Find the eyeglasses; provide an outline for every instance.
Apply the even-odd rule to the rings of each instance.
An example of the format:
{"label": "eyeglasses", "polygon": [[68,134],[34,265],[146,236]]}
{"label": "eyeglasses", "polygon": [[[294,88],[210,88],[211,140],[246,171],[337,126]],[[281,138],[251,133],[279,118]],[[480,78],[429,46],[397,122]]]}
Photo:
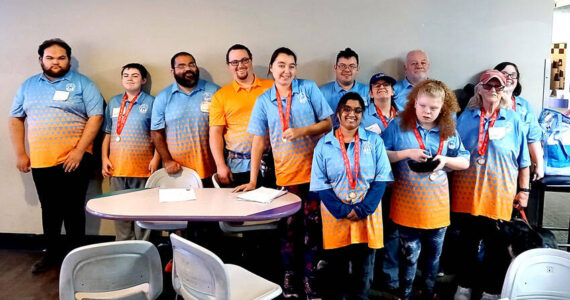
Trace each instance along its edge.
{"label": "eyeglasses", "polygon": [[351,114],[349,113],[353,112],[358,115],[363,113],[363,109],[360,107],[358,107],[354,108],[346,105],[342,107],[342,112],[344,113]]}
{"label": "eyeglasses", "polygon": [[489,91],[493,89],[493,88],[498,92],[503,91],[505,87],[501,85],[484,84],[482,84],[482,86],[484,89]]}
{"label": "eyeglasses", "polygon": [[245,57],[247,58],[244,58],[240,60],[235,60],[228,62],[229,65],[234,66],[234,67],[239,65],[239,63],[242,63],[244,65],[248,64],[251,60],[252,59]]}
{"label": "eyeglasses", "polygon": [[176,69],[183,70],[187,68],[196,68],[196,66],[197,66],[195,62],[191,62],[193,63],[184,64],[180,64],[175,66]]}
{"label": "eyeglasses", "polygon": [[516,72],[512,73],[504,72],[505,71],[501,72],[506,78],[515,79],[519,78],[518,77],[517,73]]}
{"label": "eyeglasses", "polygon": [[348,69],[352,70],[356,70],[358,67],[358,65],[354,64],[347,65],[345,64],[337,64],[338,65],[336,66],[342,70]]}
{"label": "eyeglasses", "polygon": [[382,88],[391,87],[391,84],[386,82],[377,82],[372,85],[373,88],[377,88],[384,87]]}

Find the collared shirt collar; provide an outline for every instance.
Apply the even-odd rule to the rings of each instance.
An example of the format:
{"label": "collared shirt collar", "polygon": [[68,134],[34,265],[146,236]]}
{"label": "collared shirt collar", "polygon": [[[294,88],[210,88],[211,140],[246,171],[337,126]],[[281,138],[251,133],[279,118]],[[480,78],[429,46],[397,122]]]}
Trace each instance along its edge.
{"label": "collared shirt collar", "polygon": [[429,130],[425,128],[416,120],[416,126],[418,129],[419,130],[427,131],[428,132],[438,132],[440,131],[439,126],[436,126],[430,129]]}
{"label": "collared shirt collar", "polygon": [[[324,143],[328,143],[340,148],[340,144],[338,140],[335,135],[335,129],[326,134],[324,138]],[[370,132],[362,127],[363,126],[358,126],[358,131],[359,139],[364,141],[368,140],[368,139]]]}
{"label": "collared shirt collar", "polygon": [[254,88],[259,87],[261,86],[261,82],[258,77],[254,75],[254,80],[252,84],[249,88],[245,88],[240,85],[237,81],[233,80],[232,83],[233,88],[236,93],[243,89],[244,90],[250,90]]}
{"label": "collared shirt collar", "polygon": [[336,93],[339,93],[344,91],[347,92],[351,91],[356,85],[356,81],[354,81],[352,87],[347,91],[346,91],[339,85],[338,81],[335,80],[334,82],[333,89]]}
{"label": "collared shirt collar", "polygon": [[[507,113],[505,108],[499,108],[499,112],[497,120],[498,119],[505,119]],[[473,117],[480,118],[481,114],[481,110],[480,108],[476,108],[473,113]]]}
{"label": "collared shirt collar", "polygon": [[408,88],[412,87],[413,89],[413,86],[409,81],[406,76],[405,78],[404,76],[404,80],[403,78],[402,83],[405,88]]}
{"label": "collared shirt collar", "polygon": [[193,90],[189,93],[186,92],[180,89],[177,82],[174,82],[172,86],[171,94],[173,94],[177,92],[179,92],[188,96],[190,96],[195,93],[201,90],[204,90],[205,85],[205,81],[201,79],[200,78],[197,84]]}
{"label": "collared shirt collar", "polygon": [[59,78],[57,78],[53,81],[50,81],[45,75],[45,73],[41,73],[38,80],[44,80],[51,83],[56,83],[60,81],[72,81],[73,75],[73,71],[71,70],[69,70],[65,75]]}
{"label": "collared shirt collar", "polygon": [[[291,86],[292,88],[292,96],[299,93],[299,82],[297,79],[293,79]],[[275,82],[270,90],[270,95],[271,101],[277,101],[276,91],[276,87]],[[286,95],[279,95],[282,96],[288,96]]]}

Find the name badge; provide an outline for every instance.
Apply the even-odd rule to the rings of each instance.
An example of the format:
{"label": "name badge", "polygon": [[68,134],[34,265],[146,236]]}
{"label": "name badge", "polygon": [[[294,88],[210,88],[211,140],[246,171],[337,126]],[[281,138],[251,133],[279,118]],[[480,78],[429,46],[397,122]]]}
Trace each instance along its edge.
{"label": "name badge", "polygon": [[491,127],[489,130],[489,139],[492,140],[497,140],[501,139],[505,136],[506,132],[505,127]]}
{"label": "name badge", "polygon": [[66,101],[69,97],[69,92],[67,91],[55,91],[54,95],[53,96],[53,100],[56,101]]}
{"label": "name badge", "polygon": [[112,118],[118,117],[120,112],[120,108],[118,107],[114,108],[113,107],[112,114]]}

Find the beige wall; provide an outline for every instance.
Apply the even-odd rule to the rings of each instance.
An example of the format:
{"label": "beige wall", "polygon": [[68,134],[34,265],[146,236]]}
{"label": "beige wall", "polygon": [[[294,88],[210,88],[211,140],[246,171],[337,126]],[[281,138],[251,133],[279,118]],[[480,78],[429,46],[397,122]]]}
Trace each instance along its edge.
{"label": "beige wall", "polygon": [[[551,40],[553,3],[549,1],[521,0],[504,0],[458,1],[454,0],[422,1],[405,0],[397,1],[311,1],[293,0],[285,1],[221,0],[199,1],[104,0],[90,1],[54,1],[0,0],[0,57],[1,107],[6,125],[10,105],[18,86],[28,77],[39,72],[36,50],[42,40],[60,36],[72,45],[75,66],[97,84],[106,99],[120,92],[119,72],[122,65],[129,62],[139,62],[146,65],[152,76],[152,94],[156,94],[172,81],[169,71],[169,60],[174,52],[185,50],[194,54],[201,69],[202,76],[222,85],[227,84],[231,79],[225,68],[224,57],[227,47],[238,42],[247,45],[253,51],[255,70],[264,77],[270,54],[275,48],[287,45],[298,54],[299,77],[312,79],[321,84],[333,79],[332,67],[336,53],[348,45],[360,54],[361,70],[358,79],[366,82],[373,72],[383,71],[398,78],[402,76],[402,58],[409,49],[423,48],[429,55],[432,66],[431,77],[445,81],[451,88],[459,88],[475,77],[477,73],[504,60],[516,61],[523,75],[523,95],[537,108],[541,107],[544,66]],[[0,163],[3,179],[0,184],[3,195],[0,199],[0,232],[19,233],[41,233],[40,209],[30,174],[20,174],[15,168],[15,159],[9,140],[7,126],[0,126],[0,136],[5,146],[1,148]],[[90,218],[88,233],[109,233],[110,229],[100,228],[96,219]]]}

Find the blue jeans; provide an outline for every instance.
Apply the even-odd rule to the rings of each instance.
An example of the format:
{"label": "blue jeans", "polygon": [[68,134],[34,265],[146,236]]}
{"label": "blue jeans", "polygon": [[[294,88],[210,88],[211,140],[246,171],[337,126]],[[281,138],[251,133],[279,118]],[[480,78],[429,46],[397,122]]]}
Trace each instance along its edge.
{"label": "blue jeans", "polygon": [[324,273],[325,284],[322,291],[323,299],[331,300],[340,299],[368,299],[368,294],[373,273],[375,250],[369,248],[366,243],[349,245],[338,249],[325,250],[328,262],[327,272]]}
{"label": "blue jeans", "polygon": [[422,266],[423,276],[423,288],[426,293],[433,293],[436,278],[439,267],[439,260],[447,227],[435,229],[421,229],[399,226],[399,230],[401,253],[401,276],[400,285],[404,299],[409,299],[412,293],[413,282],[416,274],[418,259],[423,247],[424,266]]}

